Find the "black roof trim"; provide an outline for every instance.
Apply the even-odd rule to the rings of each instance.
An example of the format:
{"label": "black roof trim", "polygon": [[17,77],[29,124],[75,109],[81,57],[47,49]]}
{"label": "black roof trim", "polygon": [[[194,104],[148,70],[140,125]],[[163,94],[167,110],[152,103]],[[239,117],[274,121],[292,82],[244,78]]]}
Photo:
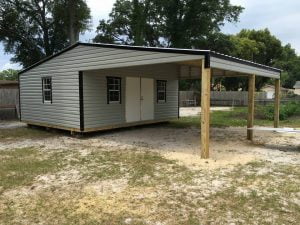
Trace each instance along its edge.
{"label": "black roof trim", "polygon": [[173,53],[199,55],[204,55],[208,62],[205,65],[207,68],[210,67],[208,58],[209,60],[210,56],[216,57],[239,63],[264,69],[277,72],[281,72],[281,70],[276,68],[271,67],[259,64],[249,61],[229,56],[208,50],[191,49],[169,48],[149,47],[124,45],[114,44],[92,43],[84,43],[78,42],[68,47],[59,52],[40,61],[30,66],[19,72],[19,74],[21,74],[41,64],[74,48],[80,45],[83,46],[99,47],[108,48],[126,49],[128,50],[149,51],[156,52]]}
{"label": "black roof trim", "polygon": [[81,43],[79,42],[80,45],[96,47],[95,46],[106,48],[114,48],[131,50],[148,51],[156,52],[175,53],[185,54],[202,55],[208,54],[211,51],[207,50],[193,49],[171,48],[157,47],[137,46],[125,45],[118,44],[114,44],[94,43]]}

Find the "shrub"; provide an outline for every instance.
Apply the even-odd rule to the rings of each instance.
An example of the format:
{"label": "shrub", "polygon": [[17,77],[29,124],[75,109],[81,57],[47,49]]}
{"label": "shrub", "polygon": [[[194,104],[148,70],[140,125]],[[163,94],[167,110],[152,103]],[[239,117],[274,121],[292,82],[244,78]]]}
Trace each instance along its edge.
{"label": "shrub", "polygon": [[[300,102],[287,102],[289,103],[282,104],[280,108],[280,114],[279,116],[280,120],[285,120],[292,116],[300,115]],[[272,104],[265,106],[264,107],[260,106],[257,107],[257,117],[261,119],[273,120],[274,118],[274,105]]]}

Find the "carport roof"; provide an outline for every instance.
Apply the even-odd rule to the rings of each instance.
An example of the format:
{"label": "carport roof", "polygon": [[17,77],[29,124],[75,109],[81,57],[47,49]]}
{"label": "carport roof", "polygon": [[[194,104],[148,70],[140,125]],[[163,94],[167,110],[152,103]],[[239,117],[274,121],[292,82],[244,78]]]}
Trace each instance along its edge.
{"label": "carport roof", "polygon": [[208,68],[210,67],[210,58],[213,57],[232,62],[243,64],[248,66],[252,66],[257,68],[280,73],[281,71],[280,69],[260,64],[250,61],[222,54],[214,51],[206,50],[193,49],[171,48],[148,47],[140,46],[134,46],[114,44],[94,43],[86,43],[78,42],[68,47],[59,52],[40,61],[30,66],[19,72],[21,74],[53,58],[78,46],[89,46],[94,47],[111,48],[122,49],[142,51],[160,52],[167,53],[175,53],[191,55],[201,55],[205,57],[205,67]]}

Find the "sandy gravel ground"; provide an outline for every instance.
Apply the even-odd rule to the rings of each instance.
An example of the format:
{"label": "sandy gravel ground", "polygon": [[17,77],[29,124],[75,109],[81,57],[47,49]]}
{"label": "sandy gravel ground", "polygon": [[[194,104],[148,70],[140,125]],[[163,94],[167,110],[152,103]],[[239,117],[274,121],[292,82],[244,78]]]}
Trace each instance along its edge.
{"label": "sandy gravel ground", "polygon": [[209,168],[216,168],[238,164],[243,164],[255,160],[267,160],[273,162],[277,162],[291,164],[300,164],[300,134],[279,133],[260,131],[255,131],[254,142],[246,141],[246,129],[238,127],[222,128],[211,128],[211,158],[208,160],[201,160],[199,156],[200,152],[200,131],[196,128],[188,128],[182,129],[167,127],[162,125],[153,127],[139,127],[131,129],[123,129],[89,135],[79,138],[71,137],[63,134],[53,137],[37,140],[26,139],[17,141],[13,140],[0,144],[0,149],[9,149],[29,147],[40,147],[44,149],[70,149],[68,148],[87,149],[90,147],[101,147],[109,149],[117,149],[119,150],[133,148],[144,150],[158,151],[168,158],[175,159],[189,167],[197,166],[203,166]]}
{"label": "sandy gravel ground", "polygon": [[[246,140],[246,128],[211,128],[211,158],[207,160],[200,160],[200,136],[199,129],[193,128],[174,128],[162,125],[117,130],[89,135],[79,138],[69,136],[65,133],[58,133],[52,137],[13,140],[9,139],[0,144],[0,152],[6,150],[30,147],[35,147],[39,152],[38,157],[46,158],[54,154],[62,154],[63,158],[60,162],[65,162],[68,166],[63,169],[53,173],[42,174],[36,177],[30,186],[21,186],[5,191],[0,198],[0,213],[10,216],[8,222],[2,224],[90,224],[82,222],[88,219],[92,221],[99,221],[104,218],[109,222],[101,224],[147,224],[151,225],[196,224],[201,223],[192,223],[187,219],[192,212],[196,218],[204,218],[206,224],[297,224],[299,217],[293,207],[300,207],[300,192],[290,190],[298,190],[299,180],[298,173],[289,169],[290,165],[300,166],[300,134],[278,133],[256,131],[253,143]],[[179,163],[189,168],[188,174],[192,173],[192,180],[188,181],[178,179],[185,173],[183,168],[174,172],[173,164],[158,164],[151,179],[147,176],[140,178],[142,182],[154,182],[155,178],[166,173],[171,182],[148,185],[130,185],[129,181],[137,170],[128,170],[131,158],[120,161],[116,157],[107,162],[96,160],[103,159],[100,153],[107,153],[108,158],[110,152],[124,152],[132,155],[132,150],[139,150],[143,152],[154,151],[160,153],[168,159],[175,159]],[[92,174],[94,170],[113,173],[116,166],[121,169],[116,173],[123,173],[121,177],[114,177],[110,174],[105,178],[90,179],[83,174]],[[281,216],[280,212],[289,212],[293,210],[289,215],[288,223],[280,223]],[[73,223],[68,220],[69,217],[81,218],[82,223]],[[283,173],[280,169],[281,164],[289,172]],[[122,223],[110,220],[121,217]],[[243,204],[239,206],[241,199],[245,199]],[[134,221],[142,221],[145,223],[134,223]],[[262,160],[264,166],[259,166]],[[137,166],[135,162],[130,166]],[[273,212],[273,208],[278,210]]]}

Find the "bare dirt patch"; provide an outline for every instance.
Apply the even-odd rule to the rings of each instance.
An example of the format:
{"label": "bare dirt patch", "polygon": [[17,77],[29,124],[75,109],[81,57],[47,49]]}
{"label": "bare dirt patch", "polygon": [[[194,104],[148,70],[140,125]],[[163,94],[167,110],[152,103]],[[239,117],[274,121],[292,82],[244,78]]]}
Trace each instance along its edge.
{"label": "bare dirt patch", "polygon": [[254,143],[245,140],[246,134],[246,129],[238,127],[220,128],[211,128],[211,159],[207,160],[202,160],[198,157],[200,153],[200,132],[198,128],[190,128],[178,129],[170,127],[160,126],[152,126],[125,130],[119,130],[78,138],[62,135],[56,135],[51,137],[35,139],[15,140],[0,145],[0,149],[11,149],[29,147],[37,147],[44,151],[51,149],[76,149],[83,155],[88,154],[91,148],[99,148],[111,150],[116,149],[121,151],[128,149],[150,150],[161,153],[168,158],[178,160],[186,166],[193,166],[197,165],[212,168],[217,168],[229,165],[244,164],[253,160],[266,160],[276,162],[299,164],[300,160],[299,156],[300,140],[299,134],[280,133],[276,133],[260,131],[255,131]]}

